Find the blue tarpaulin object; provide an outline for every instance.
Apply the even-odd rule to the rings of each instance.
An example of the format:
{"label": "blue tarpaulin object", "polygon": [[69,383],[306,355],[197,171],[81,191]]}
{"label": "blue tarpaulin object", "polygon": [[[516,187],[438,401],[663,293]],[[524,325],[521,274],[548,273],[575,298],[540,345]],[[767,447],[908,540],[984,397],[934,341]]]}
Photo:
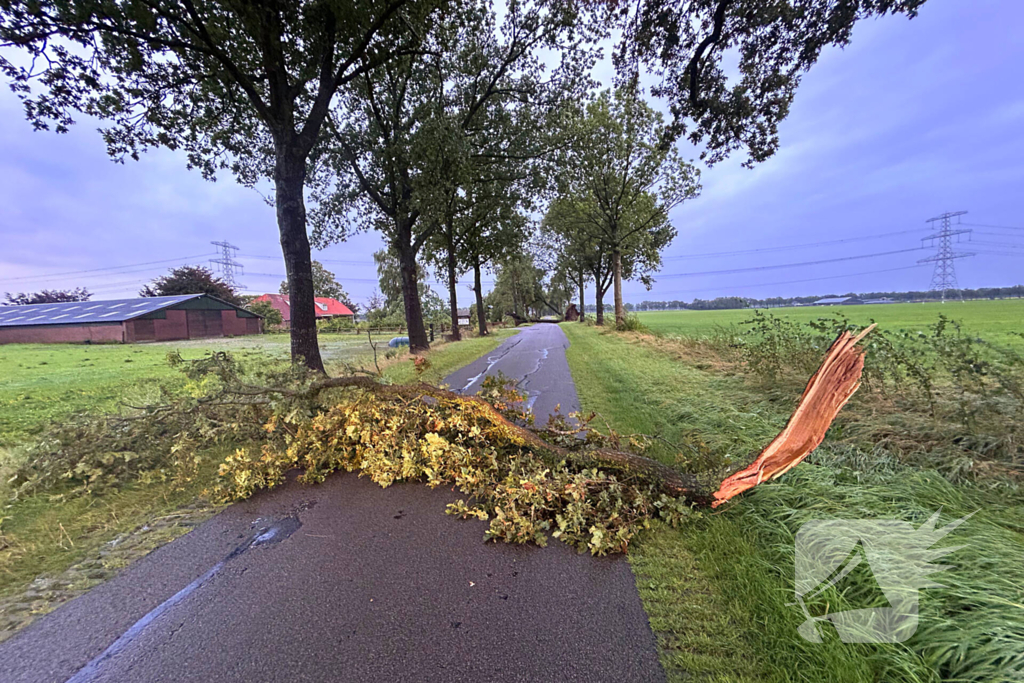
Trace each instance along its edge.
{"label": "blue tarpaulin object", "polygon": [[406,337],[395,337],[390,340],[388,344],[390,348],[397,348],[401,346],[409,346],[409,339],[406,335]]}

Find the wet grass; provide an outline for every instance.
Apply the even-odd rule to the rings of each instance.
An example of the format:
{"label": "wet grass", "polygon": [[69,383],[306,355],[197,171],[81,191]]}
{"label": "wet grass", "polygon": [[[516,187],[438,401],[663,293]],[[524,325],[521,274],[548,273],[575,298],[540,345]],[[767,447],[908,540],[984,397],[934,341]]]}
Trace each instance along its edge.
{"label": "wet grass", "polygon": [[[1020,681],[1024,665],[1024,545],[1021,489],[1005,479],[951,482],[927,466],[909,467],[883,446],[833,433],[811,458],[778,481],[769,483],[680,529],[655,528],[630,554],[638,586],[659,641],[662,661],[672,681],[874,681]],[[748,460],[783,427],[800,391],[764,390],[732,362],[716,362],[706,347],[684,347],[662,339],[603,332],[588,326],[564,324],[572,344],[567,355],[584,411],[597,410],[617,431],[656,434],[680,446],[682,468],[707,471]],[[903,518],[917,526],[941,507],[943,522],[980,510],[948,543],[969,546],[948,559],[956,568],[937,579],[948,587],[923,591],[920,629],[905,645],[844,644],[830,628],[823,643],[808,643],[796,631],[804,617],[793,602],[794,537],[801,524],[811,519]],[[878,588],[869,575],[853,576],[820,597],[832,612],[869,605]],[[848,407],[848,414],[870,416],[870,400]],[[672,448],[662,447],[654,454],[665,462],[675,462]]]}

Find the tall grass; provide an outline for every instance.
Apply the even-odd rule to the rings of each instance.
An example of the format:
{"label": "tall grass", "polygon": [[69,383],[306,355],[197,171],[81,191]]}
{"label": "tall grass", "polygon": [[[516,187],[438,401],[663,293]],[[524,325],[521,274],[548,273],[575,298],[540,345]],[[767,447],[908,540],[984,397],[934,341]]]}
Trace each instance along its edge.
{"label": "tall grass", "polygon": [[[1011,465],[1003,460],[985,460],[968,436],[971,423],[956,420],[957,385],[970,389],[971,376],[958,380],[940,366],[932,390],[938,398],[939,418],[932,415],[922,393],[907,398],[905,386],[865,387],[815,455],[779,480],[763,485],[720,510],[678,530],[658,529],[632,556],[640,591],[661,644],[662,660],[671,678],[682,680],[858,681],[939,682],[1022,680],[1024,670],[1024,497],[1008,471],[982,467],[984,463]],[[676,341],[566,326],[572,345],[567,354],[584,410],[598,410],[617,431],[656,433],[680,447],[684,468],[736,466],[757,451],[783,426],[806,379],[782,364],[775,381],[767,381],[741,362],[744,351],[733,337],[726,346],[708,339]],[[947,587],[923,590],[919,631],[903,645],[842,644],[834,633],[819,645],[802,640],[796,629],[805,618],[794,602],[794,535],[803,523],[812,519],[900,518],[918,525],[941,507],[943,521],[977,513],[943,543],[967,546],[946,559],[955,568],[935,578]],[[834,611],[876,605],[879,591],[870,574],[852,574],[817,599],[814,609]],[[722,633],[723,620],[735,630],[725,651],[694,636],[695,632]],[[1001,384],[984,374],[986,396],[1007,399]],[[958,476],[949,466],[955,452],[972,461]],[[987,428],[1011,433],[1014,428],[993,417]],[[959,443],[940,443],[942,434],[960,434]]]}

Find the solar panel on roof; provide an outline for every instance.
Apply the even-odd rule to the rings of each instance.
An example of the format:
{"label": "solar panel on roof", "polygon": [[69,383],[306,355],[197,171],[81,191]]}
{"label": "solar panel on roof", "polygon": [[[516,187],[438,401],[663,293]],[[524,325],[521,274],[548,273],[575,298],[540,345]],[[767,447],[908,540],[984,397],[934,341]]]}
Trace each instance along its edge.
{"label": "solar panel on roof", "polygon": [[[200,294],[87,302],[89,304],[83,308],[83,302],[73,302],[53,304],[40,304],[17,306],[0,306],[0,327],[55,324],[79,324],[93,322],[121,322],[142,316],[188,300],[204,296]],[[70,316],[72,312],[77,314]]]}

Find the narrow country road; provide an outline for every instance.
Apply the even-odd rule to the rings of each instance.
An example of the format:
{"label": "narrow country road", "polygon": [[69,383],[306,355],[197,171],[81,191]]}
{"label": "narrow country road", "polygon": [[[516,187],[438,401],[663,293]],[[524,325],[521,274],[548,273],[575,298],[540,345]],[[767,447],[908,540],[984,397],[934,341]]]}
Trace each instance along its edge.
{"label": "narrow country road", "polygon": [[479,390],[485,376],[501,373],[518,381],[518,389],[527,394],[527,405],[533,410],[537,425],[543,425],[558,406],[563,416],[579,410],[580,406],[565,354],[570,342],[558,324],[540,323],[523,329],[517,334],[509,338],[488,355],[451,374],[445,381],[452,390],[465,394],[474,394]]}
{"label": "narrow country road", "polygon": [[[444,514],[446,504],[460,497],[457,492],[404,483],[384,489],[353,474],[336,474],[317,487],[291,483],[228,508],[187,535],[159,549],[109,581],[42,618],[0,646],[0,679],[5,683],[208,681],[226,682],[373,681],[664,681],[651,631],[625,558],[592,558],[553,541],[547,548],[484,543],[485,522],[458,520]],[[536,409],[576,403],[564,356],[565,339],[557,325],[537,325],[508,340],[499,351],[452,378],[488,367],[524,378]]]}

